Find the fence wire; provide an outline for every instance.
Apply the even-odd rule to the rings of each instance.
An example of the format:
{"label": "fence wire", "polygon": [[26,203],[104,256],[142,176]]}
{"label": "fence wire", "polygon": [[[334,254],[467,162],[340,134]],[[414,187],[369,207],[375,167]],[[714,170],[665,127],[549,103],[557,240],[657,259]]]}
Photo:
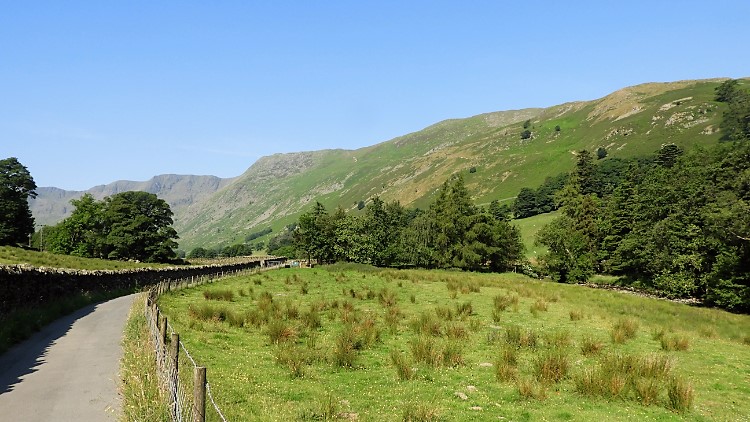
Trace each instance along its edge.
{"label": "fence wire", "polygon": [[[151,288],[148,293],[148,300],[145,308],[145,312],[155,353],[159,382],[161,387],[168,395],[171,417],[174,422],[191,422],[199,420],[197,416],[200,412],[194,396],[195,387],[195,370],[199,367],[181,340],[178,345],[172,345],[172,334],[177,334],[167,322],[164,339],[159,325],[160,321],[158,307],[154,304],[159,295],[165,292],[203,284],[227,276],[278,268],[283,264],[275,262],[261,269],[244,270],[179,280],[166,280]],[[206,380],[205,387],[205,421],[228,422],[214,399],[210,383]],[[176,347],[177,355],[176,363],[170,354],[171,347]]]}

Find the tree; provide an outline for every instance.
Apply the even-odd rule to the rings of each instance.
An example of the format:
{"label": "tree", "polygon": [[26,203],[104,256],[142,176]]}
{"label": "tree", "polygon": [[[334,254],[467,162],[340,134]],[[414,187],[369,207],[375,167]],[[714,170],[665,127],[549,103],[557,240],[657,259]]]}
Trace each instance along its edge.
{"label": "tree", "polygon": [[0,160],[0,245],[14,245],[26,243],[34,230],[34,220],[28,204],[28,198],[36,197],[36,185],[27,168],[20,163],[16,157]]}
{"label": "tree", "polygon": [[127,191],[105,198],[103,208],[103,220],[106,231],[104,251],[108,259],[135,260],[149,262],[166,262],[174,259],[177,245],[175,241],[178,237],[173,227],[172,212],[168,204],[154,194],[145,192]]}
{"label": "tree", "polygon": [[671,168],[676,162],[679,157],[683,154],[683,150],[678,145],[671,143],[663,144],[660,149],[655,160],[656,163],[664,167]]}
{"label": "tree", "polygon": [[317,201],[314,209],[310,212],[304,213],[300,216],[298,226],[295,232],[295,242],[298,248],[303,251],[309,260],[315,259],[320,263],[324,263],[331,262],[335,256],[334,251],[334,241],[335,227],[331,224],[331,220],[323,205]]}
{"label": "tree", "polygon": [[608,154],[607,150],[603,147],[599,147],[596,152],[598,161],[599,160],[604,159]]}
{"label": "tree", "polygon": [[103,217],[103,209],[104,203],[96,200],[91,194],[87,193],[80,198],[71,200],[71,203],[75,208],[71,215],[56,226],[57,230],[56,235],[50,239],[50,250],[56,253],[85,257],[108,258],[104,252],[104,243],[106,235]]}

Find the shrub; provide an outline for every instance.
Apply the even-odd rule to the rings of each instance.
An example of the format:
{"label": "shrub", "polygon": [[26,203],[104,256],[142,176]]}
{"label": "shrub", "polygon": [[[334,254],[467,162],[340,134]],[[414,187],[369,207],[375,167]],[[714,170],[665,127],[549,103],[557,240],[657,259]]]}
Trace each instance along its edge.
{"label": "shrub", "polygon": [[320,315],[315,307],[311,306],[309,310],[302,313],[301,318],[302,323],[309,329],[314,329],[321,328],[322,324]]}
{"label": "shrub", "polygon": [[638,367],[638,375],[643,377],[661,379],[665,379],[670,374],[673,367],[673,361],[669,356],[665,355],[650,354],[641,358]]}
{"label": "shrub", "polygon": [[400,320],[404,318],[403,314],[397,306],[393,306],[386,309],[384,320],[385,318],[385,323],[388,327],[390,332],[396,334]]}
{"label": "shrub", "polygon": [[639,379],[634,382],[634,387],[636,394],[637,399],[644,405],[648,406],[656,402],[658,398],[659,393],[660,385],[656,380],[652,379]]}
{"label": "shrub", "polygon": [[304,373],[307,359],[303,350],[292,345],[280,345],[276,350],[275,357],[278,364],[285,366],[287,366],[290,371],[291,378],[300,378],[304,376]]}
{"label": "shrub", "polygon": [[397,297],[396,293],[389,289],[385,288],[379,292],[378,297],[380,302],[382,306],[387,307],[394,306],[397,302]]}
{"label": "shrub", "polygon": [[530,312],[536,316],[539,312],[546,312],[548,309],[548,304],[545,300],[540,298],[535,301],[530,307]]}
{"label": "shrub", "polygon": [[495,366],[495,374],[497,380],[502,382],[517,381],[519,377],[519,372],[517,367],[501,361],[498,361]]}
{"label": "shrub", "polygon": [[228,290],[207,290],[203,291],[203,295],[206,300],[232,301],[234,300],[234,291]]}

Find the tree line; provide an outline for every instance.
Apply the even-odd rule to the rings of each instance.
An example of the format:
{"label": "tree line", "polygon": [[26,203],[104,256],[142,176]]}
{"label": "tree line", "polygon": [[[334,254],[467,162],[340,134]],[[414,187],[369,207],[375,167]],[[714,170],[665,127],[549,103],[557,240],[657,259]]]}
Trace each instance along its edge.
{"label": "tree line", "polygon": [[579,152],[577,166],[556,198],[562,214],[538,233],[537,242],[549,248],[549,253],[541,259],[542,266],[553,278],[565,282],[584,282],[597,272],[624,277],[625,283],[653,289],[671,297],[697,297],[710,304],[738,311],[750,311],[750,125],[750,110],[747,92],[739,90],[736,81],[727,81],[717,89],[717,100],[729,102],[722,126],[725,142],[712,149],[697,149],[686,154],[674,144],[666,144],[652,157],[630,162],[624,178],[610,193],[597,191],[592,155],[585,151]]}
{"label": "tree line", "polygon": [[[462,176],[457,174],[446,181],[427,210],[408,209],[396,202],[385,203],[378,197],[373,198],[360,215],[345,212],[341,207],[330,214],[321,203],[316,203],[312,210],[301,215],[293,231],[288,230],[276,238],[286,237],[285,246],[289,247],[289,240],[293,239],[295,248],[302,257],[316,260],[321,263],[344,261],[371,264],[377,266],[416,266],[426,268],[455,268],[469,270],[507,271],[523,260],[523,247],[518,229],[510,224],[503,215],[494,215],[487,209],[475,206],[472,202]],[[280,248],[285,247],[280,241],[268,242],[278,244]]]}

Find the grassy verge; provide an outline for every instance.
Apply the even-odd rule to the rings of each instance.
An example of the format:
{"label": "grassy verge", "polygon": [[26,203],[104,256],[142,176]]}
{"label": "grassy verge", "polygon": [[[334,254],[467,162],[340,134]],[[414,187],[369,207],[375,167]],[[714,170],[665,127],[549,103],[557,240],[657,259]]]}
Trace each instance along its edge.
{"label": "grassy verge", "polygon": [[208,286],[169,293],[160,298],[160,305],[198,363],[207,366],[214,396],[229,420],[317,420],[332,419],[387,420],[664,420],[699,419],[738,420],[750,413],[750,388],[746,379],[750,369],[750,317],[603,290],[531,280],[518,274],[475,274],[438,271],[395,271],[352,266],[333,266],[314,269],[288,269],[226,279]]}
{"label": "grassy verge", "polygon": [[159,388],[153,347],[151,343],[146,319],[143,311],[145,304],[145,294],[142,294],[135,300],[130,312],[126,325],[122,344],[123,348],[123,357],[121,363],[120,390],[123,396],[123,411],[121,416],[123,421],[170,421],[168,403],[163,391]]}
{"label": "grassy verge", "polygon": [[43,327],[61,317],[71,313],[88,305],[100,302],[131,293],[127,291],[114,291],[112,292],[101,292],[80,294],[56,300],[56,301],[31,308],[16,310],[0,318],[0,353],[4,352],[12,346],[28,338]]}

